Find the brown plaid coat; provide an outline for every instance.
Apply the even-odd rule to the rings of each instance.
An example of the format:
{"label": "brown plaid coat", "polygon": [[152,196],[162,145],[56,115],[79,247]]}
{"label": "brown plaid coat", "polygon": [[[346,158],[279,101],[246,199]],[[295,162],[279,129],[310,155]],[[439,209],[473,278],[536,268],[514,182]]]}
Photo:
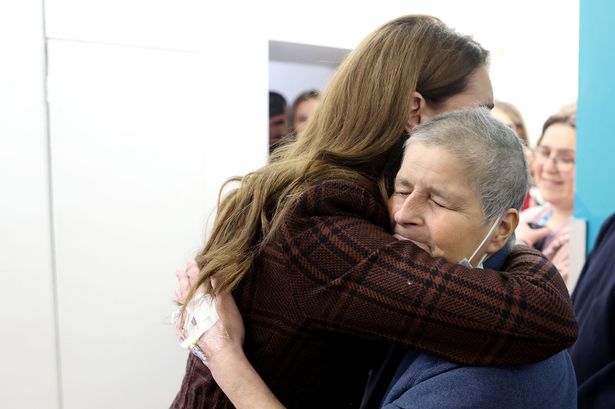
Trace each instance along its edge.
{"label": "brown plaid coat", "polygon": [[[485,365],[513,365],[541,360],[571,345],[577,337],[577,326],[566,288],[556,269],[536,251],[517,247],[509,258],[504,272],[472,270],[431,257],[409,241],[398,241],[389,232],[388,210],[377,195],[355,184],[342,181],[330,181],[313,188],[301,197],[294,210],[260,256],[253,272],[246,276],[234,294],[244,318],[246,327],[245,349],[250,361],[276,395],[288,408],[349,408],[358,406],[370,367],[380,359],[386,344],[397,344],[429,352],[459,363]],[[206,367],[194,357],[189,357],[181,389],[173,403],[172,408],[227,408],[232,406],[216,385]]]}

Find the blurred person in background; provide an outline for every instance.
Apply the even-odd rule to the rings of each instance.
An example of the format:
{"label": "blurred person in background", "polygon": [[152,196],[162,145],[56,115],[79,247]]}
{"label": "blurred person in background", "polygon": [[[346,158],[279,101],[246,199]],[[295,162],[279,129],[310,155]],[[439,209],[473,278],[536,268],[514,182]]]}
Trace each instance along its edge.
{"label": "blurred person in background", "polygon": [[292,128],[292,132],[296,134],[300,133],[304,128],[307,122],[313,114],[318,106],[320,94],[317,90],[311,90],[302,93],[297,97],[293,103],[291,110],[290,121]]}
{"label": "blurred person in background", "polygon": [[521,114],[517,107],[510,103],[502,101],[496,100],[492,112],[495,117],[513,129],[517,135],[524,143],[526,147],[530,146],[525,123]]}
{"label": "blurred person in background", "polygon": [[288,134],[289,130],[288,126],[287,103],[285,98],[279,93],[271,91],[269,93],[269,149],[270,153],[278,146],[282,138]]}
{"label": "blurred person in background", "polygon": [[513,104],[506,102],[496,100],[493,108],[491,112],[493,116],[512,129],[522,141],[524,145],[524,151],[526,155],[526,159],[529,165],[530,177],[529,189],[521,209],[524,210],[528,208],[542,203],[542,201],[537,199],[539,195],[538,196],[533,177],[533,167],[532,165],[533,157],[525,124],[520,112]]}
{"label": "blurred person in background", "polygon": [[579,325],[579,336],[575,344],[568,349],[575,369],[578,387],[578,409],[615,409],[615,214],[612,214],[603,224],[591,252],[586,260],[572,297],[575,310]]}
{"label": "blurred person in background", "polygon": [[544,201],[544,205],[532,207],[522,212],[520,224],[516,231],[517,239],[537,248],[557,267],[566,282],[569,269],[569,243],[574,201],[575,160],[576,154],[576,110],[571,108],[563,110],[547,119],[543,126],[542,133],[535,148],[533,165],[536,184]]}

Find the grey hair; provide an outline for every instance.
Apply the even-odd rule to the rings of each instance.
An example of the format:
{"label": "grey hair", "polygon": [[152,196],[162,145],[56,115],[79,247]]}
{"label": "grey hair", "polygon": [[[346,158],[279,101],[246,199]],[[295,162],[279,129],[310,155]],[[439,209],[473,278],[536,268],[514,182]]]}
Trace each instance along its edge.
{"label": "grey hair", "polygon": [[430,146],[438,146],[446,149],[461,161],[465,168],[468,186],[476,189],[483,211],[483,223],[493,222],[510,208],[520,210],[527,192],[529,180],[528,168],[521,140],[511,129],[493,117],[486,108],[474,108],[440,114],[424,124],[416,126],[406,144],[420,143]]}

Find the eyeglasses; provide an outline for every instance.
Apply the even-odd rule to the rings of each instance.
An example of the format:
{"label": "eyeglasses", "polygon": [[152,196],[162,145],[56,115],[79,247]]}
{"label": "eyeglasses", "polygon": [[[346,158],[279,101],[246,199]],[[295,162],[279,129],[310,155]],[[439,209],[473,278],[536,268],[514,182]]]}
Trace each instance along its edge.
{"label": "eyeglasses", "polygon": [[550,159],[552,159],[555,165],[559,170],[564,171],[569,170],[573,168],[575,164],[575,151],[571,149],[561,150],[553,150],[546,146],[538,146],[534,151],[534,158],[535,162],[542,164],[546,163]]}

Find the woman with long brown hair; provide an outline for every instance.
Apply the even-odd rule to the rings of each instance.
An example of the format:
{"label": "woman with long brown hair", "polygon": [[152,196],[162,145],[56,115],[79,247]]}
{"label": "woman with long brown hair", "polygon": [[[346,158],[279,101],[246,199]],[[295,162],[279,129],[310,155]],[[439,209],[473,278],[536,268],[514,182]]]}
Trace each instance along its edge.
{"label": "woman with long brown hair", "polygon": [[[455,362],[470,364],[517,364],[541,360],[569,346],[576,339],[577,328],[565,287],[552,265],[536,252],[527,249],[513,251],[502,272],[466,268],[431,256],[409,241],[397,241],[390,231],[386,202],[392,180],[399,167],[403,145],[413,127],[440,112],[471,106],[493,106],[493,97],[487,69],[488,52],[470,38],[455,33],[436,18],[425,16],[405,16],[387,23],[370,35],[347,57],[324,92],[318,109],[298,139],[276,150],[269,165],[234,181],[240,184],[221,201],[212,234],[196,260],[201,271],[189,301],[198,287],[211,294],[232,291],[246,323],[245,354],[274,393],[288,407],[357,407],[370,368],[381,359],[388,343],[430,352]],[[172,405],[177,408],[231,407],[202,362],[191,355],[180,392]],[[212,278],[217,282],[215,292],[211,285]]]}

